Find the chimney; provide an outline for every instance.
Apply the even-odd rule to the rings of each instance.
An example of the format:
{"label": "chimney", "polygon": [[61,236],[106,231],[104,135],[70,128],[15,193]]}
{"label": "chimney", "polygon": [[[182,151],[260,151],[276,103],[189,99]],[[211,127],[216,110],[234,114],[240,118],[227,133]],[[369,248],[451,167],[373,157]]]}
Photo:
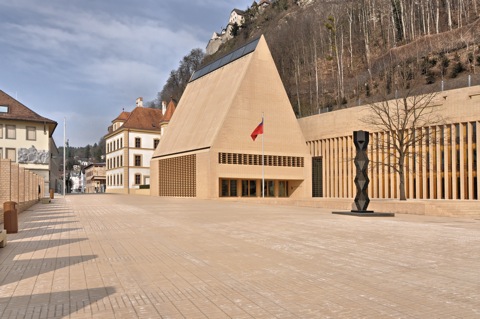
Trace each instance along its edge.
{"label": "chimney", "polygon": [[167,105],[165,101],[162,101],[162,115],[165,115],[166,111]]}
{"label": "chimney", "polygon": [[143,107],[143,99],[144,98],[140,97],[136,99],[136,107]]}

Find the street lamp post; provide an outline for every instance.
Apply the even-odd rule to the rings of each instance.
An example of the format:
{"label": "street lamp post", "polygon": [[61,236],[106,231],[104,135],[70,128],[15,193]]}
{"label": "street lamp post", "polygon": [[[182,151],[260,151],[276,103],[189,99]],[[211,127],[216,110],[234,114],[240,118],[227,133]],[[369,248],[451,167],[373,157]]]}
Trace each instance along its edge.
{"label": "street lamp post", "polygon": [[65,193],[66,186],[66,119],[64,116],[64,141],[63,146],[64,144],[63,151],[63,195],[65,198],[66,192]]}

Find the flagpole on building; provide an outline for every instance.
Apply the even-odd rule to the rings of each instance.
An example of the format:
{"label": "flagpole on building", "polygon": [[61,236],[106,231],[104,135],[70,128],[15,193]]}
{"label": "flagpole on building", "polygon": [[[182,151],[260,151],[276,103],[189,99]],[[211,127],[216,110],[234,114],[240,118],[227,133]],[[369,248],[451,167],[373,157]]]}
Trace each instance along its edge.
{"label": "flagpole on building", "polygon": [[264,198],[265,186],[264,169],[264,145],[265,125],[264,118],[264,114],[262,111],[263,134],[262,135],[262,198]]}

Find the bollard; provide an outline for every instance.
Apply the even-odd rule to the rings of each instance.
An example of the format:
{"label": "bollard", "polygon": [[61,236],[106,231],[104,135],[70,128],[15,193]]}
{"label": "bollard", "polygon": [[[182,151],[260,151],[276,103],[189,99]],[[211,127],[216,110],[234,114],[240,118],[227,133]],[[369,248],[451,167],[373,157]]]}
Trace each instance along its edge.
{"label": "bollard", "polygon": [[8,234],[9,233],[17,233],[18,231],[18,214],[17,209],[16,207],[17,203],[12,201],[6,201],[8,202],[4,202],[3,206],[4,216],[4,227]]}

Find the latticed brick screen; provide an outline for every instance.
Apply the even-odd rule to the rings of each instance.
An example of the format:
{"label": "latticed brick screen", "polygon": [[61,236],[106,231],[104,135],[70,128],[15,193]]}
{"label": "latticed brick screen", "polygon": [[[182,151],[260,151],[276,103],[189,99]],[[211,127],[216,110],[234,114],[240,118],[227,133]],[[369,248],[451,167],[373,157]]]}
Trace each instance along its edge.
{"label": "latticed brick screen", "polygon": [[159,196],[188,197],[196,197],[196,156],[194,153],[193,155],[189,155],[159,160]]}
{"label": "latticed brick screen", "polygon": [[[262,154],[251,154],[229,153],[218,153],[218,162],[221,164],[251,165],[262,165]],[[274,166],[297,167],[304,167],[304,157],[287,156],[271,155],[264,155],[264,166]]]}

